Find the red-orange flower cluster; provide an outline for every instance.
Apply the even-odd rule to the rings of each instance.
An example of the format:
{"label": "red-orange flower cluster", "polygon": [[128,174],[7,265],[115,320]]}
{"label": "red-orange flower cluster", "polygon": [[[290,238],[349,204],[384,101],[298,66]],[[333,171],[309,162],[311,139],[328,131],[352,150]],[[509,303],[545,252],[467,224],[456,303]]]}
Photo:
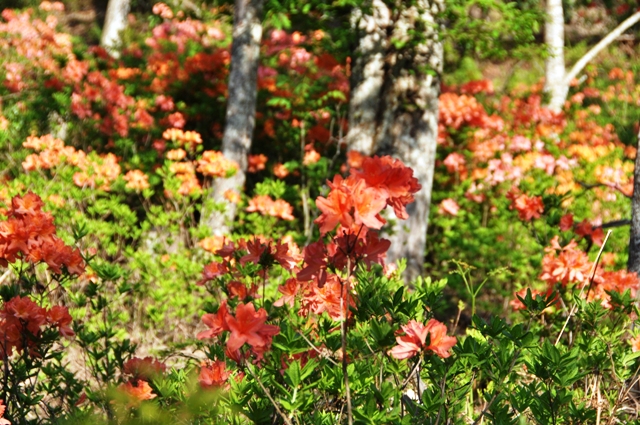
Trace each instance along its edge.
{"label": "red-orange flower cluster", "polygon": [[123,364],[123,373],[125,374],[132,375],[132,380],[137,380],[142,379],[148,381],[162,375],[166,370],[166,365],[151,357],[142,358],[134,357]]}
{"label": "red-orange flower cluster", "polygon": [[128,407],[134,407],[140,405],[141,401],[150,400],[157,396],[149,385],[147,381],[134,379],[122,384],[118,387],[120,391],[127,395],[128,399]]}
{"label": "red-orange flower cluster", "polygon": [[4,359],[12,354],[14,348],[20,352],[27,348],[32,356],[38,355],[38,339],[41,334],[42,328],[46,325],[57,327],[61,335],[68,338],[72,338],[76,335],[70,327],[72,320],[66,307],[55,306],[48,310],[38,305],[29,298],[17,296],[4,304],[0,312],[0,358]]}
{"label": "red-orange flower cluster", "polygon": [[539,218],[544,211],[544,205],[540,196],[533,196],[531,197],[525,194],[521,193],[516,189],[511,189],[506,196],[511,202],[510,209],[516,209],[521,220],[526,221],[530,221],[535,218]]}
{"label": "red-orange flower cluster", "polygon": [[0,265],[5,267],[10,263],[14,263],[19,259],[33,263],[45,262],[53,273],[61,274],[63,266],[69,273],[79,275],[84,272],[84,263],[79,251],[64,244],[62,240],[56,236],[56,230],[51,214],[42,211],[43,202],[40,197],[29,191],[24,197],[17,196],[12,199],[11,208],[4,213],[8,219],[0,223]]}
{"label": "red-orange flower cluster", "polygon": [[224,331],[231,332],[227,341],[227,353],[230,358],[237,359],[241,358],[240,349],[245,343],[249,344],[256,355],[261,358],[265,351],[269,349],[271,345],[272,338],[280,332],[278,326],[266,324],[267,316],[266,310],[261,308],[256,311],[253,303],[242,304],[238,304],[235,317],[229,313],[226,303],[223,303],[216,314],[207,314],[203,315],[202,320],[210,329],[207,331],[201,332],[197,335],[198,339],[204,339],[211,338],[220,334]]}
{"label": "red-orange flower cluster", "polygon": [[228,380],[232,372],[226,369],[226,365],[224,361],[218,360],[214,362],[206,362],[201,365],[198,379],[200,386],[205,389],[212,388],[228,388]]}
{"label": "red-orange flower cluster", "polygon": [[361,170],[352,169],[349,177],[345,179],[339,175],[335,176],[333,182],[327,182],[331,190],[326,198],[320,196],[316,200],[316,204],[322,213],[314,222],[320,226],[320,231],[323,235],[332,230],[339,224],[346,229],[352,229],[356,226],[365,226],[372,229],[380,229],[386,221],[380,216],[380,212],[388,205],[392,207],[397,217],[401,219],[408,218],[405,207],[414,200],[413,194],[420,190],[421,186],[413,175],[413,171],[401,162],[388,156],[380,157],[364,158]]}
{"label": "red-orange flower cluster", "polygon": [[268,215],[290,221],[296,219],[293,215],[293,208],[287,201],[280,199],[274,200],[267,195],[259,195],[249,200],[249,204],[245,211],[250,212],[258,212],[263,215]]}
{"label": "red-orange flower cluster", "polygon": [[587,283],[589,277],[588,275],[591,268],[591,263],[585,253],[578,249],[576,242],[572,240],[569,244],[564,247],[560,247],[558,240],[558,235],[551,242],[551,246],[545,249],[547,253],[543,259],[541,279],[552,285],[556,283],[560,283],[564,286],[572,282],[583,283]]}

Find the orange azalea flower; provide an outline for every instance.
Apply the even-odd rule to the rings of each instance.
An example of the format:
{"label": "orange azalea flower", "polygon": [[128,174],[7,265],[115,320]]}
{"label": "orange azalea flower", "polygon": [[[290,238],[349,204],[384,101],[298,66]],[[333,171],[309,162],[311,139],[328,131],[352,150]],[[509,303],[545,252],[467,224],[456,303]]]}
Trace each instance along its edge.
{"label": "orange azalea flower", "polygon": [[[255,290],[251,291],[247,289],[247,286],[243,283],[234,279],[227,284],[227,290],[230,298],[237,298],[241,301],[243,301],[250,295],[255,296]],[[253,289],[257,289],[257,286],[253,286],[252,290]]]}
{"label": "orange azalea flower", "polygon": [[174,15],[173,12],[169,6],[164,3],[155,3],[152,9],[152,12],[156,15],[158,15],[165,19],[173,19]]}
{"label": "orange azalea flower", "polygon": [[457,153],[452,153],[448,155],[445,159],[443,163],[446,166],[449,173],[462,173],[465,169],[465,160],[464,156],[456,152]]}
{"label": "orange azalea flower", "polygon": [[249,200],[249,204],[245,211],[250,212],[258,212],[263,213],[267,211],[270,205],[274,201],[267,195],[259,195]]}
{"label": "orange azalea flower", "polygon": [[269,216],[270,215],[284,220],[291,221],[295,219],[293,215],[293,208],[287,201],[280,199],[276,199],[270,206],[267,212]]}
{"label": "orange azalea flower", "polygon": [[197,285],[203,285],[208,282],[216,278],[224,275],[229,272],[227,266],[223,263],[219,263],[214,261],[208,264],[204,267],[203,274],[203,278],[197,282]]}
{"label": "orange azalea flower", "polygon": [[178,128],[171,128],[164,131],[162,135],[164,139],[170,140],[178,143],[181,145],[188,145],[188,147],[192,149],[198,144],[202,144],[202,140],[201,136],[198,132],[192,131],[184,131]]}
{"label": "orange azalea flower", "polygon": [[197,171],[206,176],[219,177],[226,177],[236,171],[239,167],[236,162],[228,159],[219,151],[204,151],[201,158],[198,162],[198,166]]}
{"label": "orange azalea flower", "polygon": [[180,161],[185,158],[187,154],[185,150],[183,149],[172,149],[174,150],[169,150],[166,154],[166,158],[172,161]]}
{"label": "orange azalea flower", "polygon": [[442,358],[447,358],[451,355],[449,351],[457,342],[456,337],[448,336],[446,335],[447,329],[445,325],[434,319],[430,319],[425,328],[429,331],[430,337],[430,344],[424,348],[431,351]]}
{"label": "orange azalea flower", "polygon": [[363,154],[358,151],[352,150],[351,150],[347,152],[347,163],[350,168],[354,168],[357,169],[361,168],[363,161],[365,157]]}
{"label": "orange azalea flower", "polygon": [[158,396],[152,392],[152,389],[146,381],[138,379],[139,380],[135,380],[129,381],[120,385],[119,388],[121,391],[128,395],[130,401],[128,405],[131,407],[139,405],[141,401],[150,400]]}
{"label": "orange azalea flower", "polygon": [[640,351],[640,335],[639,335],[629,340],[629,341],[632,347],[632,352],[635,352]]}
{"label": "orange azalea flower", "polygon": [[255,239],[246,243],[246,248],[249,253],[240,258],[240,263],[244,265],[248,262],[252,262],[260,265],[265,256],[265,252],[268,256],[270,253],[270,247],[268,243],[263,243],[260,239]]}
{"label": "orange azalea flower", "polygon": [[570,230],[573,226],[573,215],[571,214],[566,214],[560,219],[559,226],[560,230],[564,232],[565,231]]}
{"label": "orange azalea flower", "polygon": [[225,191],[223,195],[225,199],[232,203],[236,204],[240,203],[241,199],[240,194],[236,191],[232,189],[229,189]]}
{"label": "orange azalea flower", "polygon": [[315,163],[319,161],[321,157],[321,156],[315,149],[311,149],[304,154],[303,161],[303,165],[307,166]]}
{"label": "orange azalea flower", "polygon": [[41,334],[42,327],[48,324],[58,327],[60,334],[69,338],[75,335],[70,326],[72,320],[66,307],[54,306],[48,311],[38,305],[28,297],[16,296],[4,304],[0,312],[0,359],[11,355],[14,348],[20,351],[27,349],[32,356],[38,355],[38,338]]}
{"label": "orange azalea flower", "polygon": [[47,312],[46,317],[48,323],[53,324],[57,326],[61,335],[69,339],[71,339],[76,335],[70,326],[72,321],[72,318],[69,313],[67,307],[61,306],[54,306]]}
{"label": "orange azalea flower", "polygon": [[640,285],[640,281],[636,273],[620,270],[612,272],[603,272],[596,276],[592,290],[589,293],[588,301],[600,300],[603,307],[608,308],[612,308],[610,301],[611,297],[609,293],[614,292],[623,293],[629,289],[631,296],[635,298]]}
{"label": "orange azalea flower", "polygon": [[354,212],[354,224],[362,224],[372,229],[379,229],[387,222],[379,214],[381,210],[385,208],[387,200],[383,192],[376,188],[366,186],[364,181],[360,180],[352,187],[352,197]]}
{"label": "orange azalea flower", "polygon": [[460,209],[459,205],[456,202],[456,201],[451,198],[446,198],[448,199],[443,200],[440,205],[438,211],[441,214],[447,214],[453,216],[457,216]]}
{"label": "orange azalea flower", "polygon": [[220,334],[224,331],[229,329],[227,322],[228,317],[230,317],[226,301],[223,301],[219,308],[217,313],[213,314],[209,313],[203,315],[202,318],[203,323],[211,329],[198,333],[197,337],[199,340],[212,338]]}
{"label": "orange azalea flower", "polygon": [[59,208],[63,207],[65,205],[65,201],[61,196],[56,194],[51,194],[47,199],[50,203]]}
{"label": "orange azalea flower", "polygon": [[279,199],[274,201],[267,195],[259,195],[249,200],[249,206],[244,210],[248,212],[258,212],[263,215],[268,215],[280,218],[284,220],[293,220],[296,218],[292,215],[293,211],[293,207],[286,201]]}
{"label": "orange azalea flower", "polygon": [[151,357],[142,358],[134,357],[124,363],[123,373],[126,374],[132,375],[134,379],[139,379],[150,380],[162,374],[166,371],[166,365]]}
{"label": "orange azalea flower", "polygon": [[301,271],[297,273],[297,279],[304,281],[311,281],[314,277],[323,276],[319,280],[321,285],[323,285],[326,278],[327,259],[326,261],[327,253],[327,248],[322,240],[319,240],[308,245],[303,249],[305,266]]}
{"label": "orange azalea flower", "polygon": [[0,425],[11,425],[11,422],[3,417],[6,409],[6,406],[2,403],[4,403],[1,399],[0,401]]}
{"label": "orange azalea flower", "polygon": [[290,173],[286,166],[284,164],[278,163],[273,168],[273,172],[275,176],[282,179],[288,176]]}
{"label": "orange azalea flower", "polygon": [[269,325],[265,324],[267,317],[266,309],[261,308],[257,311],[252,303],[244,304],[240,303],[237,307],[235,317],[231,315],[227,317],[226,322],[231,333],[227,342],[227,349],[230,351],[236,351],[246,343],[254,347],[267,347],[271,345],[271,340],[273,336],[279,333],[279,328],[274,325]]}
{"label": "orange azalea flower", "polygon": [[226,365],[224,361],[219,360],[214,362],[208,362],[201,364],[198,380],[201,387],[205,389],[210,388],[218,388],[227,387],[227,381],[231,375],[230,371],[226,369]]}
{"label": "orange azalea flower", "polygon": [[0,264],[6,267],[10,263],[16,262],[18,258],[22,258],[33,263],[46,262],[51,270],[58,274],[62,273],[61,266],[66,267],[69,273],[81,275],[84,271],[84,263],[78,250],[67,246],[55,235],[56,231],[52,216],[42,211],[43,201],[36,195],[30,192],[23,197],[17,196],[12,199],[10,210],[3,212],[8,219],[0,222]]}
{"label": "orange azalea flower", "polygon": [[351,294],[347,294],[347,301],[343,303],[341,293],[343,288],[337,276],[333,274],[326,274],[325,281],[322,285],[318,277],[309,285],[305,288],[305,292],[302,301],[302,311],[311,311],[319,315],[325,312],[335,321],[341,321],[346,317],[350,317],[352,313],[349,307],[355,307],[355,303]]}
{"label": "orange azalea flower", "polygon": [[203,239],[197,244],[200,246],[206,251],[211,253],[215,253],[216,251],[220,249],[224,246],[225,238],[224,236],[212,236]]}
{"label": "orange azalea flower", "polygon": [[[390,355],[397,359],[409,359],[423,350],[431,351],[442,358],[446,358],[450,356],[449,350],[457,343],[456,337],[446,336],[446,326],[440,322],[434,319],[430,319],[426,326],[412,319],[407,325],[400,326],[405,335],[396,337],[398,345],[388,352]],[[430,336],[430,344],[425,346],[427,334]]]}
{"label": "orange azalea flower", "polygon": [[352,207],[351,194],[347,187],[342,184],[344,180],[339,174],[334,177],[333,183],[327,182],[330,186],[331,190],[326,198],[320,196],[316,198],[316,205],[322,213],[314,222],[320,226],[320,233],[323,235],[334,229],[337,224],[341,225],[348,228],[353,224],[353,219],[350,213]]}
{"label": "orange azalea flower", "polygon": [[176,128],[183,129],[186,124],[186,120],[184,116],[181,112],[176,112],[169,115],[168,114],[167,120],[170,126]]}
{"label": "orange azalea flower", "polygon": [[511,200],[510,209],[516,209],[521,220],[526,221],[530,221],[535,218],[539,218],[544,211],[544,205],[540,196],[529,197],[525,194],[521,194],[515,187],[506,194],[507,199]]}
{"label": "orange azalea flower", "polygon": [[266,169],[266,163],[268,159],[264,154],[259,154],[255,155],[248,155],[248,165],[247,172],[251,173],[255,173],[262,170]]}
{"label": "orange azalea flower", "polygon": [[300,287],[300,282],[295,278],[289,278],[284,285],[279,285],[278,290],[283,296],[272,304],[279,307],[285,304],[290,305],[288,306],[293,307],[295,303],[295,299],[299,291]]}
{"label": "orange azalea flower", "polygon": [[[586,283],[588,278],[588,274],[591,268],[591,264],[586,254],[577,248],[577,244],[573,239],[566,247],[559,247],[558,236],[555,236],[551,242],[551,247],[544,249],[548,252],[543,259],[542,268],[542,272],[539,278],[550,284],[560,283],[566,285],[571,282]],[[560,251],[559,255],[556,251]]]}
{"label": "orange azalea flower", "polygon": [[387,199],[387,205],[391,206],[394,210],[395,215],[400,219],[407,219],[408,215],[405,207],[414,200],[413,195],[421,189],[421,186],[413,175],[413,170],[405,165],[400,161],[389,156],[375,157],[367,157],[363,160],[362,171],[351,169],[351,174],[365,180],[367,186],[376,188],[386,195]]}
{"label": "orange azalea flower", "polygon": [[137,191],[141,191],[149,188],[148,176],[140,170],[131,170],[124,176],[124,180],[127,181],[126,188],[131,189]]}

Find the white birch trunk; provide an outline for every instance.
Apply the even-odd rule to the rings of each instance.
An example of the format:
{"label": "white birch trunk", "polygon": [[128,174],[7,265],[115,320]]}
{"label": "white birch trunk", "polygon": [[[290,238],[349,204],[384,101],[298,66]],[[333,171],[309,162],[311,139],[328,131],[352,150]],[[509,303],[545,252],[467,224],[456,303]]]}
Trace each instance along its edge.
{"label": "white birch trunk", "polygon": [[214,180],[210,197],[217,203],[222,203],[225,207],[225,212],[203,211],[202,222],[211,228],[214,235],[228,234],[231,228],[231,224],[236,214],[236,205],[224,199],[224,194],[229,188],[241,192],[246,181],[247,158],[251,145],[255,122],[257,91],[257,76],[262,28],[261,19],[264,0],[236,0],[235,3],[231,65],[228,86],[228,97],[225,126],[222,144],[222,153],[228,158],[237,162],[240,168],[234,176],[226,179],[220,178]]}
{"label": "white birch trunk", "polygon": [[610,44],[619,37],[629,28],[637,23],[640,19],[640,11],[638,11],[624,21],[598,43],[576,62],[569,72],[565,77],[565,84],[568,86],[571,82],[584,68],[592,59]]}
{"label": "white birch trunk", "polygon": [[584,68],[589,62],[595,58],[598,54],[619,37],[628,29],[640,21],[640,11],[636,12],[620,24],[592,48],[574,64],[570,71],[566,72],[563,53],[564,41],[564,26],[561,0],[547,0],[547,10],[548,18],[545,27],[545,41],[549,54],[546,62],[545,89],[551,96],[548,107],[555,112],[561,111],[566,100],[571,82]]}
{"label": "white birch trunk", "polygon": [[545,65],[545,82],[544,91],[550,95],[550,100],[548,106],[552,111],[557,112],[561,111],[567,96],[568,90],[568,86],[565,82],[564,39],[564,17],[563,13],[562,0],[547,0],[546,7],[547,17],[545,25],[545,40],[548,55]]}
{"label": "white birch trunk", "polygon": [[117,49],[120,43],[120,33],[126,28],[127,22],[127,18],[130,8],[130,0],[109,0],[102,32],[100,44],[114,57],[119,57],[119,53]]}

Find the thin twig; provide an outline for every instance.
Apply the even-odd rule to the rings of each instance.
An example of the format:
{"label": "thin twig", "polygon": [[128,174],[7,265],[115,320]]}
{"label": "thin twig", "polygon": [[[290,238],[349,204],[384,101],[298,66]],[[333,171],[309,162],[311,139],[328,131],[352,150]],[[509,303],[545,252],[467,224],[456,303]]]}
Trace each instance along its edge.
{"label": "thin twig", "polygon": [[409,375],[403,382],[401,386],[401,389],[404,389],[408,384],[418,369],[419,366],[422,360],[422,357],[420,357],[417,362],[412,369]]}
{"label": "thin twig", "polygon": [[[623,400],[627,397],[632,388],[637,384],[640,379],[640,377],[638,374],[640,371],[640,367],[639,365],[632,377],[633,379],[629,385],[625,389],[624,381],[622,384],[619,391],[618,396],[612,410],[614,414],[619,404],[621,404]],[[607,425],[610,425],[614,418],[613,413],[608,420]]]}
{"label": "thin twig", "polygon": [[[613,231],[609,230],[599,251],[595,261],[592,266],[591,275],[588,289],[587,293],[587,297],[591,289],[599,261],[605,246],[612,232]],[[572,307],[566,320],[554,344],[555,347],[559,342],[572,316],[574,315],[577,308],[577,301]],[[584,289],[584,285],[580,292],[578,297],[582,296]]]}
{"label": "thin twig", "polygon": [[256,373],[255,375],[248,364],[246,368],[251,375],[256,381],[258,383],[262,390],[273,405],[277,413],[280,415],[287,425],[293,425],[289,418],[282,412],[278,405],[269,392],[263,384]]}
{"label": "thin twig", "polygon": [[597,374],[595,378],[596,380],[597,409],[596,424],[596,425],[600,425],[601,416],[602,412],[602,401],[600,389],[600,380],[598,375]]}
{"label": "thin twig", "polygon": [[11,273],[12,270],[11,269],[7,269],[7,270],[0,278],[0,284],[3,284],[6,279]]}
{"label": "thin twig", "polygon": [[347,320],[348,304],[347,299],[349,291],[349,283],[351,275],[351,261],[350,257],[347,257],[347,278],[345,281],[341,281],[341,296],[340,303],[341,313],[343,314],[341,328],[342,361],[342,368],[345,387],[347,406],[347,411],[348,425],[353,425],[353,420],[351,398],[348,374],[347,347]]}
{"label": "thin twig", "polygon": [[306,341],[308,345],[312,348],[323,358],[325,358],[334,365],[336,366],[340,365],[338,363],[325,353],[324,353],[315,346],[302,332],[298,331],[298,334]]}

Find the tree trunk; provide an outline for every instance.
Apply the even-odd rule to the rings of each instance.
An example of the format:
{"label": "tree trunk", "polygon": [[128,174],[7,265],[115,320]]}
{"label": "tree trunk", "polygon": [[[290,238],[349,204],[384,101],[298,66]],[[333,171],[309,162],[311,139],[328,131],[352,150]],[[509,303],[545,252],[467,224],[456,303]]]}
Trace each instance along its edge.
{"label": "tree trunk", "polygon": [[374,151],[374,144],[376,128],[376,116],[378,112],[378,106],[384,81],[384,59],[388,46],[388,39],[387,30],[391,24],[391,12],[386,4],[381,0],[373,0],[369,10],[370,14],[364,14],[362,9],[353,9],[351,26],[359,31],[359,43],[352,62],[351,79],[351,89],[349,109],[349,130],[346,138],[350,149],[358,151],[366,155],[372,155]]}
{"label": "tree trunk", "polygon": [[222,144],[222,152],[227,158],[236,161],[240,166],[235,175],[229,178],[219,178],[214,180],[210,197],[217,204],[225,204],[224,212],[203,211],[202,222],[211,228],[214,234],[221,235],[229,233],[236,211],[236,205],[225,200],[224,193],[230,189],[241,191],[246,181],[247,157],[251,145],[255,122],[257,91],[257,75],[259,60],[260,43],[262,35],[261,18],[264,0],[236,0],[235,4],[231,64],[228,86],[228,97],[225,126]]}
{"label": "tree trunk", "polygon": [[119,57],[119,52],[116,50],[120,42],[120,32],[126,28],[127,18],[130,8],[130,0],[109,0],[108,4],[100,43],[109,53],[115,57]]}
{"label": "tree trunk", "polygon": [[565,84],[568,86],[573,78],[576,78],[577,76],[592,59],[610,44],[619,37],[629,28],[637,23],[640,19],[640,11],[638,11],[621,23],[612,31],[592,48],[581,58],[575,64],[565,78]]}
{"label": "tree trunk", "polygon": [[544,91],[550,95],[550,99],[548,107],[555,112],[561,111],[567,96],[568,90],[568,86],[565,82],[564,39],[564,17],[563,13],[562,0],[547,0],[546,7],[547,16],[545,26],[545,40],[548,55],[545,65],[545,84]]}
{"label": "tree trunk", "polygon": [[549,55],[546,61],[545,78],[545,91],[551,96],[548,108],[555,112],[560,112],[566,100],[571,82],[584,68],[595,57],[610,44],[622,35],[628,29],[640,21],[640,11],[636,12],[621,23],[577,61],[568,73],[566,71],[564,61],[564,24],[562,6],[562,0],[547,0],[547,21],[545,25],[545,41]]}
{"label": "tree trunk", "polygon": [[628,262],[627,267],[629,272],[634,272],[640,276],[640,133],[639,133],[636,153],[634,175],[634,189],[632,199],[632,214],[630,234],[629,249]]}
{"label": "tree trunk", "polygon": [[[409,7],[401,5],[393,11],[392,23],[388,24],[382,18],[386,16],[377,5],[374,9],[373,20],[378,23],[367,27],[380,28],[384,25],[393,29],[386,34],[387,40],[379,43],[370,49],[373,31],[368,31],[361,37],[358,52],[374,52],[368,61],[370,71],[359,72],[357,67],[356,90],[361,90],[352,95],[352,100],[350,121],[357,124],[356,129],[350,128],[349,133],[358,132],[350,137],[351,148],[371,145],[371,149],[362,153],[374,152],[380,155],[390,155],[400,159],[412,169],[423,188],[415,195],[415,202],[408,206],[409,219],[405,221],[396,220],[388,236],[392,243],[387,255],[390,262],[406,257],[407,265],[405,280],[410,281],[423,273],[425,246],[436,152],[438,108],[443,57],[439,26],[435,17],[444,10],[444,0],[431,1],[419,0]],[[385,60],[379,99],[375,101],[374,94],[379,84],[380,74],[375,69],[377,50],[383,46],[386,50],[380,53]],[[422,37],[417,41],[410,31],[415,29]],[[363,59],[367,56],[362,54],[358,59]],[[354,96],[362,93],[361,97]]]}

